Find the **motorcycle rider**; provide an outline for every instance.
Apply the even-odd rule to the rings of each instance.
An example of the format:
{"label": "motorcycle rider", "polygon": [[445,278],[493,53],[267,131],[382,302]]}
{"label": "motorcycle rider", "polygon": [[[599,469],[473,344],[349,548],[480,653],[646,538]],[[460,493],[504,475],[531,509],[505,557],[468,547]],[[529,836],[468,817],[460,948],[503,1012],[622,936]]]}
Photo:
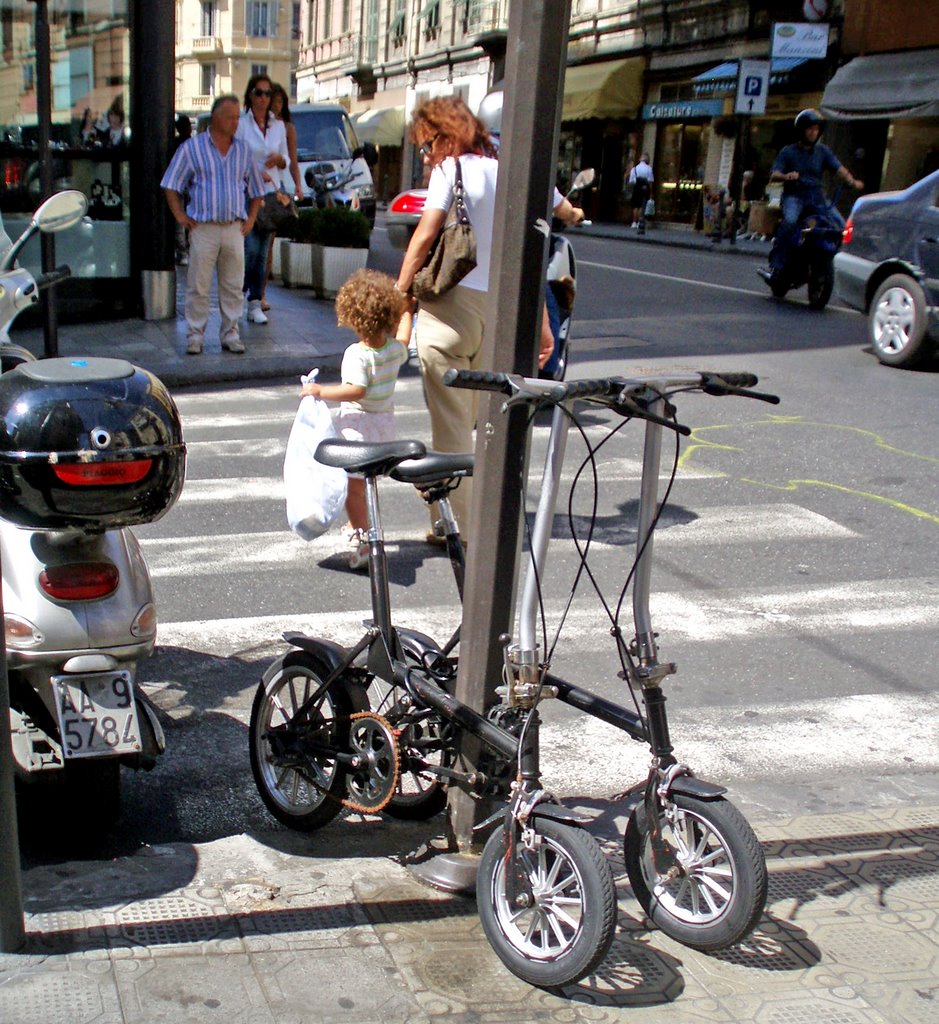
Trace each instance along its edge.
{"label": "motorcycle rider", "polygon": [[769,259],[770,267],[768,271],[760,271],[765,280],[783,271],[797,242],[802,221],[813,214],[825,218],[836,227],[843,228],[845,222],[837,210],[827,202],[821,186],[823,171],[828,170],[859,192],[865,187],[838,159],[830,148],[819,141],[824,128],[824,120],[817,110],[809,108],[798,113],[794,122],[798,140],[780,150],[771,171],[770,182],[783,182],[782,218],[777,228]]}

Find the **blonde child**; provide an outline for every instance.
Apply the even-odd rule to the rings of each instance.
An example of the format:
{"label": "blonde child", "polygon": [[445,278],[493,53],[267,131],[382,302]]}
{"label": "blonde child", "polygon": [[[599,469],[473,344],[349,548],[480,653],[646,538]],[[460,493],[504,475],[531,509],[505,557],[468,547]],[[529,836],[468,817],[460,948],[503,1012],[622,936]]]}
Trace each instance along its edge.
{"label": "blonde child", "polygon": [[[341,366],[341,383],[334,385],[307,383],[300,391],[301,396],[311,395],[328,401],[341,403],[333,421],[340,436],[352,440],[370,442],[391,441],[395,436],[393,394],[400,366],[408,359],[407,343],[393,338],[409,302],[396,288],[392,277],[375,271],[361,270],[353,274],[339,290],[335,302],[338,325],[352,328],[360,339],[345,350]],[[367,515],[364,478],[350,473],[346,506],[349,522],[347,528],[353,549],[349,557],[350,569],[360,569],[368,566]]]}

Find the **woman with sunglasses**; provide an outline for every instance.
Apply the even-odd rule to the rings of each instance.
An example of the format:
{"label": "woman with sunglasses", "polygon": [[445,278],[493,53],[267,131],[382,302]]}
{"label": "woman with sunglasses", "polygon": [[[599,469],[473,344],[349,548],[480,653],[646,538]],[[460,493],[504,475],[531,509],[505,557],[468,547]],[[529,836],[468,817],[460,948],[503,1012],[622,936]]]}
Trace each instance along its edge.
{"label": "woman with sunglasses", "polygon": [[[431,423],[433,448],[447,452],[471,452],[478,401],[477,391],[446,388],[441,379],[448,368],[471,369],[479,367],[488,301],[488,285],[498,164],[486,129],[458,96],[425,101],[413,114],[409,135],[431,170],[425,207],[402,261],[395,287],[409,295],[415,273],[422,267],[452,205],[456,163],[459,159],[468,216],[473,226],[477,248],[477,266],[452,289],[433,301],[423,300],[417,317],[416,340]],[[470,480],[466,479],[450,498],[464,536],[469,533]],[[427,537],[429,543],[438,541],[432,531]]]}
{"label": "woman with sunglasses", "polygon": [[[249,79],[244,99],[244,110],[241,116],[236,137],[242,139],[250,148],[267,192],[274,192],[280,183],[282,170],[288,167],[289,155],[284,122],[275,118],[271,112],[272,82],[266,74],[255,74]],[[268,319],[261,307],[264,278],[272,232],[260,230],[256,224],[245,240],[245,268],[244,287],[248,300],[247,318],[251,323],[266,324]]]}

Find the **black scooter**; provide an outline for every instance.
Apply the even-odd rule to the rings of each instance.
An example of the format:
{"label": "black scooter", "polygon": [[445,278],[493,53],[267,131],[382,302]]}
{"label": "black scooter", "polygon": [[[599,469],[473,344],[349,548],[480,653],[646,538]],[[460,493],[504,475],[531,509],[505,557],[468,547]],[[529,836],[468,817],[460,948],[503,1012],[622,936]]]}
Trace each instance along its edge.
{"label": "black scooter", "polygon": [[800,220],[797,243],[792,249],[785,265],[781,270],[758,269],[758,274],[769,286],[775,298],[781,299],[791,290],[808,285],[808,306],[814,310],[821,310],[826,306],[832,294],[834,279],[833,260],[842,243],[843,225],[835,207],[840,193],[839,187],[830,203],[819,206]]}

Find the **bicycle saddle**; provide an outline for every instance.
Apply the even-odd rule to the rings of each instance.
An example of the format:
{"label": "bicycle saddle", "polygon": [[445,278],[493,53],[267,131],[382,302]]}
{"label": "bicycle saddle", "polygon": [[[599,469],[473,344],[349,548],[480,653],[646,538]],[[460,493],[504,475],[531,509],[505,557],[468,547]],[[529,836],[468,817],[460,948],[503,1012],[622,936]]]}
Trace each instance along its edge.
{"label": "bicycle saddle", "polygon": [[473,475],[474,453],[454,453],[427,451],[424,456],[402,462],[392,469],[389,475],[396,480],[418,486],[433,484],[454,477],[468,477]]}
{"label": "bicycle saddle", "polygon": [[342,439],[327,439],[318,444],[315,454],[316,460],[326,466],[344,469],[349,472],[360,473],[368,477],[386,475],[402,461],[423,457],[427,449],[422,442],[414,440],[369,443]]}

